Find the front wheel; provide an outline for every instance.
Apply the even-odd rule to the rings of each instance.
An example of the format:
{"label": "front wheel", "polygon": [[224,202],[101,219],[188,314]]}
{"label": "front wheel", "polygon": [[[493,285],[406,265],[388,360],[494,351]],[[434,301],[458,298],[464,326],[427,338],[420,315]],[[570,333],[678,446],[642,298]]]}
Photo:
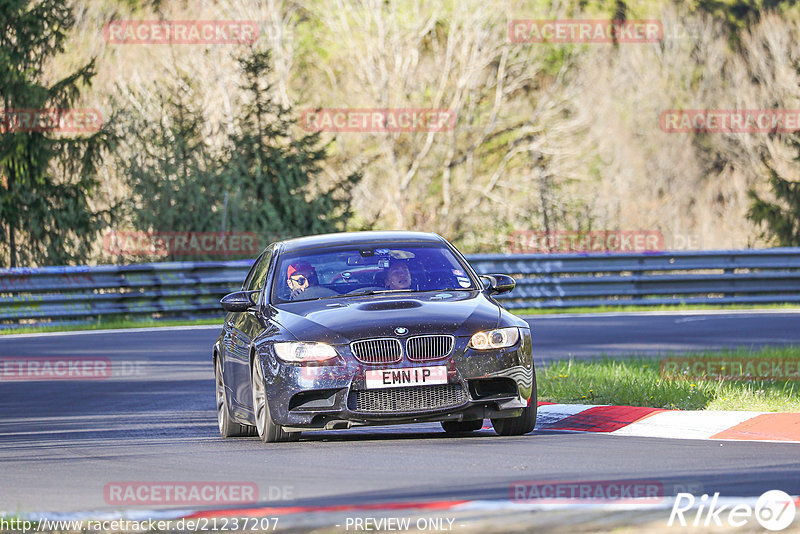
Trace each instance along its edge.
{"label": "front wheel", "polygon": [[266,392],[262,367],[260,362],[257,357],[253,363],[251,374],[251,387],[253,399],[253,409],[256,425],[257,432],[262,441],[266,443],[289,441],[296,441],[300,437],[300,432],[286,432],[281,426],[276,424],[271,417],[269,410],[269,406],[266,397]]}
{"label": "front wheel", "polygon": [[537,416],[537,407],[538,403],[536,379],[535,371],[532,370],[532,390],[529,405],[523,409],[523,413],[519,416],[510,418],[495,419],[491,419],[491,421],[496,433],[501,436],[515,436],[527,434],[532,431],[535,427]]}

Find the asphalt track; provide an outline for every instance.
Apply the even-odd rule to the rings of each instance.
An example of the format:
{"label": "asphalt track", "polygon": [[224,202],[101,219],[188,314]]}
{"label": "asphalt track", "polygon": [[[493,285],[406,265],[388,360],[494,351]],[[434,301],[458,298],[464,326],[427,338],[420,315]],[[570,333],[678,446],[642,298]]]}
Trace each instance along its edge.
{"label": "asphalt track", "polygon": [[[0,512],[60,512],[120,509],[104,500],[105,485],[125,481],[203,481],[256,483],[261,503],[283,506],[292,504],[323,505],[438,499],[509,499],[509,486],[513,481],[658,480],[668,494],[687,489],[693,493],[718,491],[724,496],[755,496],[773,488],[800,495],[800,446],[793,444],[677,440],[588,434],[538,432],[518,438],[501,438],[486,430],[466,438],[446,438],[438,425],[402,426],[304,434],[301,442],[265,445],[255,439],[221,440],[216,429],[213,380],[209,349],[219,330],[202,328],[0,337],[0,357],[73,357],[108,358],[116,371],[105,380],[17,381],[0,380]],[[800,344],[800,314],[774,311],[727,314],[706,313],[531,317],[538,360],[544,361],[572,356],[587,358],[600,354],[655,353],[723,347]]]}

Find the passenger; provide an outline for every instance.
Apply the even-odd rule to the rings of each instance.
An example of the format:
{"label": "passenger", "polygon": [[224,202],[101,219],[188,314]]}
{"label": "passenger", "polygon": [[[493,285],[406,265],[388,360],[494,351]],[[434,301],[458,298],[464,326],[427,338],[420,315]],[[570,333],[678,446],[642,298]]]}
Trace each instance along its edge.
{"label": "passenger", "polygon": [[410,271],[408,265],[404,262],[394,262],[389,267],[387,272],[385,285],[387,289],[395,290],[406,289],[410,288],[412,283]]}
{"label": "passenger", "polygon": [[304,261],[298,261],[289,265],[287,269],[287,284],[290,290],[290,296],[291,300],[296,300],[307,289],[316,283],[316,277],[314,268],[308,263]]}

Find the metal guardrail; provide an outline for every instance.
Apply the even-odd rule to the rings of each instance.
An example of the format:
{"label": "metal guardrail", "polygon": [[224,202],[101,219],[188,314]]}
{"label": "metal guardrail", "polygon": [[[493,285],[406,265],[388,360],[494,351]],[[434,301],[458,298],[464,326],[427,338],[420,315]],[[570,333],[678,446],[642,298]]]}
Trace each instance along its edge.
{"label": "metal guardrail", "polygon": [[498,256],[494,255],[471,255],[468,261],[480,272],[501,272],[514,275],[517,279],[517,287],[504,304],[508,308],[552,308],[630,305],[795,303],[800,301],[800,248],[776,248],[761,250],[659,252],[632,254],[565,254]]}
{"label": "metal guardrail", "polygon": [[[763,250],[710,251],[619,254],[472,255],[467,258],[479,273],[507,273],[517,278],[517,288],[510,294],[497,297],[510,309],[679,304],[789,303],[800,302],[800,248],[778,248]],[[31,323],[87,322],[101,317],[128,316],[171,318],[221,317],[220,297],[240,286],[252,261],[150,263],[120,266],[20,268],[0,270],[0,326],[8,328]]]}
{"label": "metal guardrail", "polygon": [[222,316],[219,300],[224,294],[241,285],[253,260],[220,262],[177,262],[138,264],[121,266],[17,268],[0,270],[0,327],[40,322],[57,323],[87,322],[101,317],[132,316],[163,318],[190,318]]}

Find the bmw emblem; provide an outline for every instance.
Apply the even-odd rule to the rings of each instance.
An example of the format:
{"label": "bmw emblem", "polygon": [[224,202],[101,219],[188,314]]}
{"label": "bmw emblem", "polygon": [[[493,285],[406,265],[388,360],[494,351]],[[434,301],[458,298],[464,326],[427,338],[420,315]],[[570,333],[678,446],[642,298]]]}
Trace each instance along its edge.
{"label": "bmw emblem", "polygon": [[404,327],[398,327],[393,331],[398,335],[404,335],[408,333],[408,329]]}

